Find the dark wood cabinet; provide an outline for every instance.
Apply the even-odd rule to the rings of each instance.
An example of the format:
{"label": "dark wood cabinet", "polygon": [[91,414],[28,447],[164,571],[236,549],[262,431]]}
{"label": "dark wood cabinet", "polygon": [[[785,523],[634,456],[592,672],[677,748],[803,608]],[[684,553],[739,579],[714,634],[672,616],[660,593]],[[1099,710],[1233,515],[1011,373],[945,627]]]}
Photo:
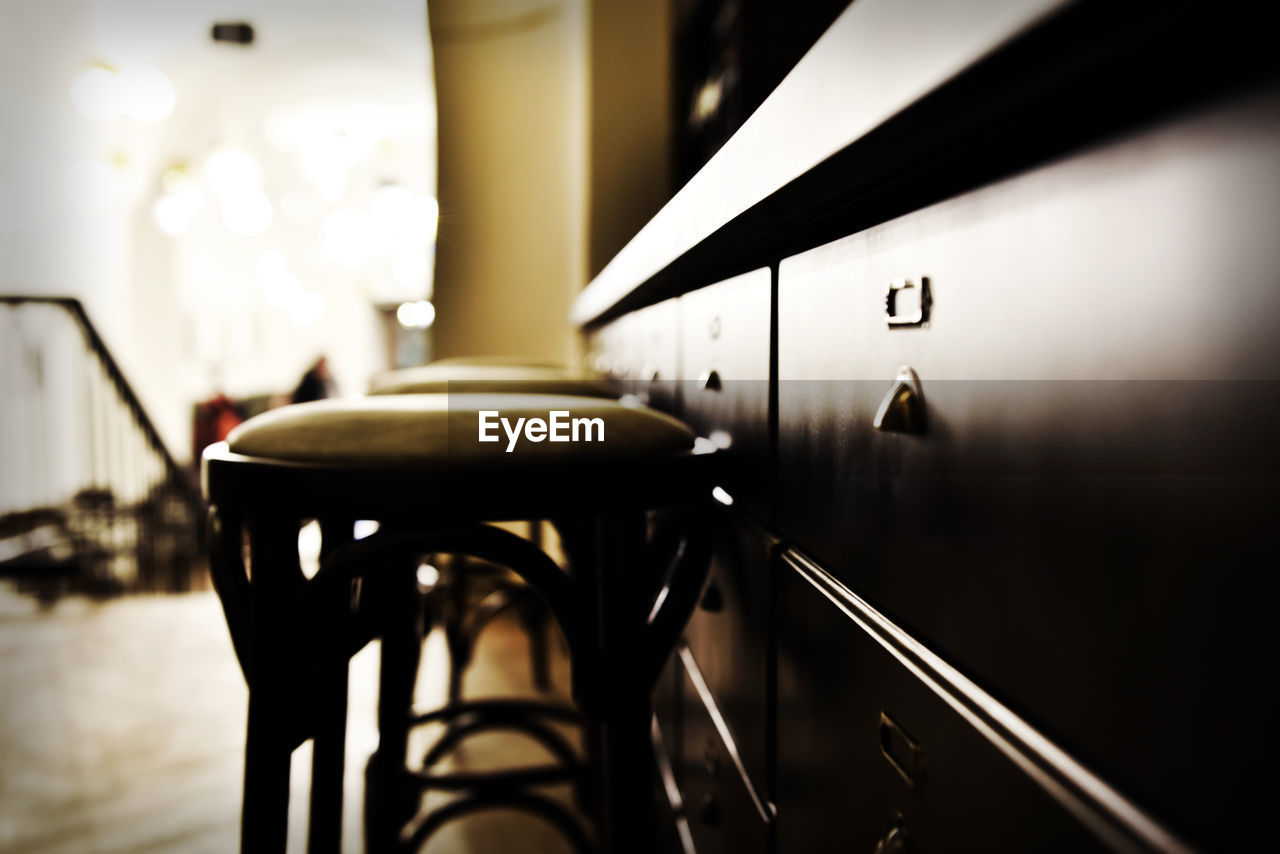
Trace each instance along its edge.
{"label": "dark wood cabinet", "polygon": [[[698,852],[1247,851],[1272,847],[1279,702],[1268,678],[1280,639],[1269,611],[1279,592],[1271,539],[1280,499],[1280,54],[1260,44],[1261,20],[1174,2],[1153,13],[1133,4],[858,0],[731,140],[602,273],[575,306],[596,370],[679,415],[727,458],[720,498],[737,520],[720,535],[705,602],[689,625],[675,683],[664,681],[678,781]],[[697,824],[704,802],[716,825]]]}
{"label": "dark wood cabinet", "polygon": [[[1274,692],[1249,676],[1279,584],[1260,568],[1257,537],[1226,531],[1262,531],[1280,503],[1276,438],[1280,430],[1280,345],[1255,323],[1280,317],[1280,247],[1259,224],[1280,222],[1280,92],[1271,91],[1221,105],[859,233],[781,263],[779,282],[779,526],[840,576],[1091,766],[1193,838],[1245,844],[1266,831],[1264,774],[1280,746],[1268,729],[1280,712]],[[876,428],[873,423],[904,365],[919,383],[918,425]],[[885,308],[894,289],[911,280],[928,285],[932,305],[927,324],[894,326]],[[1247,751],[1225,750],[1204,731],[1226,708],[1234,725],[1252,734]],[[1247,418],[1222,418],[1232,401],[1247,400]],[[1205,286],[1209,270],[1231,284],[1225,292]]]}
{"label": "dark wood cabinet", "polygon": [[681,353],[680,414],[690,426],[728,458],[723,486],[738,507],[750,510],[757,518],[766,519],[770,511],[770,427],[769,412],[771,364],[770,335],[772,311],[772,277],[770,269],[762,269],[682,295],[679,299],[681,319]]}
{"label": "dark wood cabinet", "polygon": [[800,852],[973,851],[976,845],[988,852],[1087,852],[1107,849],[1091,832],[850,616],[827,598],[787,561],[781,562],[779,586],[778,799],[778,850]]}

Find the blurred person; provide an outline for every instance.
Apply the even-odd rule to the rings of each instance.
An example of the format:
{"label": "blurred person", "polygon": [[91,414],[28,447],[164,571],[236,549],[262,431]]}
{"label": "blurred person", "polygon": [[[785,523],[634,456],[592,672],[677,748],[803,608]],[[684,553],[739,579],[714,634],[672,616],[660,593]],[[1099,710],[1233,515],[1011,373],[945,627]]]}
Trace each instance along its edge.
{"label": "blurred person", "polygon": [[327,359],[322,354],[303,375],[290,397],[291,404],[324,399],[332,395],[332,379],[327,366]]}

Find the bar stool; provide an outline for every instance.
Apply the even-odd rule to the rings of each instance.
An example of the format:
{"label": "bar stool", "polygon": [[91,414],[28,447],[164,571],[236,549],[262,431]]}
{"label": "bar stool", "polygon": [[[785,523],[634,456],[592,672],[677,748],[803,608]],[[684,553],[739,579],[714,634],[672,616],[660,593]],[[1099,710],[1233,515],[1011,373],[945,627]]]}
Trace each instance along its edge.
{"label": "bar stool", "polygon": [[[562,365],[532,358],[487,356],[468,356],[437,360],[427,365],[396,370],[375,377],[370,394],[489,393],[560,394],[610,398],[618,396],[608,383],[574,374]],[[531,644],[531,660],[535,685],[541,692],[550,689],[543,609],[533,602],[526,587],[497,580],[494,591],[472,610],[464,608],[475,572],[460,566],[454,576],[433,590],[433,598],[445,615],[439,622],[443,627],[451,659],[448,699],[452,705],[461,701],[461,679],[473,655],[477,635],[495,616],[509,609],[518,614]],[[529,538],[540,546],[542,530],[540,519],[529,522]]]}
{"label": "bar stool", "polygon": [[[649,738],[651,689],[701,590],[706,573],[714,455],[693,453],[693,436],[681,423],[654,411],[593,397],[455,394],[384,396],[296,405],[259,416],[204,453],[204,478],[214,540],[214,579],[250,688],[242,841],[244,851],[282,851],[286,834],[290,751],[307,738],[313,738],[310,850],[335,850],[340,833],[347,660],[369,637],[367,598],[379,598],[394,611],[397,585],[412,584],[418,555],[439,552],[464,553],[510,567],[541,595],[569,643],[573,697],[592,725],[593,769],[599,776],[598,837],[603,851],[651,851],[654,790]],[[480,442],[481,420],[496,411],[511,422],[562,412],[601,424],[602,441],[535,442],[536,430],[508,454],[506,441]],[[307,580],[298,568],[296,525],[303,518],[384,520],[382,529],[364,540],[327,546],[318,572]],[[531,543],[485,522],[549,518],[561,533],[573,571],[568,575]],[[683,508],[682,537],[669,567],[646,539],[646,509]],[[399,622],[381,623],[385,656],[413,637],[411,610]],[[462,807],[443,817],[432,815],[404,834],[400,843],[411,851],[435,826],[478,807]],[[380,746],[403,763],[402,722],[380,719]],[[556,810],[514,786],[497,803],[550,816]],[[248,565],[242,560],[242,538],[248,542]]]}
{"label": "bar stool", "polygon": [[[463,699],[462,680],[474,656],[480,633],[500,614],[514,612],[529,642],[534,687],[541,693],[551,690],[547,614],[533,589],[490,565],[478,565],[463,556],[453,556],[428,594],[426,632],[437,626],[442,629],[450,661],[445,706],[415,717],[415,722],[445,723],[445,730],[423,757],[424,781],[431,768],[470,736],[495,729],[519,732],[539,742],[569,769],[573,767],[573,750],[550,724],[571,722],[562,707],[534,700],[470,701]],[[563,394],[598,397],[617,397],[609,384],[571,373],[566,367],[551,362],[513,357],[469,356],[436,361],[427,365],[397,370],[375,377],[370,394],[473,393]],[[367,772],[366,815],[369,827],[379,824],[377,816],[385,808],[374,755]],[[484,785],[489,789],[522,779],[522,771],[488,774]],[[542,520],[528,520],[529,540],[542,546]],[[471,593],[479,585],[490,590],[479,603],[471,604]],[[382,683],[385,692],[395,681],[394,675],[384,672]],[[390,687],[389,696],[404,696],[409,690]],[[410,673],[416,673],[417,659],[405,663]],[[443,786],[448,782],[435,777],[433,784]]]}

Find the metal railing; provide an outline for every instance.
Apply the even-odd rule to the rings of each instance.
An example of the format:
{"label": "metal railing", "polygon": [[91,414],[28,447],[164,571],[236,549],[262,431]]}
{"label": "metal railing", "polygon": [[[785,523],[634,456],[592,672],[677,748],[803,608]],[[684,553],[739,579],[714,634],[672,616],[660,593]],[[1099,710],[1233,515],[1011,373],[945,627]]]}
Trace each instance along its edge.
{"label": "metal railing", "polygon": [[0,577],[16,579],[19,585],[49,599],[68,592],[100,593],[187,589],[200,560],[203,505],[192,473],[175,461],[78,299],[0,295]]}

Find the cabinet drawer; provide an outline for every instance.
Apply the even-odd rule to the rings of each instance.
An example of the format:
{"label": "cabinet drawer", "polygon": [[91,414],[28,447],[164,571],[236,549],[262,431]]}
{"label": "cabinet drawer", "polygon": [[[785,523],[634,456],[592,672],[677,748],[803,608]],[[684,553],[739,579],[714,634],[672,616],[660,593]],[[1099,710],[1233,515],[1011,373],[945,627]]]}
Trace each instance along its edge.
{"label": "cabinet drawer", "polygon": [[768,851],[770,815],[763,799],[747,778],[735,757],[736,742],[724,738],[706,699],[708,693],[697,663],[687,646],[682,646],[680,653],[686,677],[682,721],[681,771],[679,775],[686,812],[695,847],[700,854],[749,852],[753,854],[764,854]]}
{"label": "cabinet drawer", "polygon": [[730,462],[724,487],[746,506],[763,516],[768,512],[770,339],[772,279],[770,270],[762,269],[681,296],[681,392],[683,417],[700,436],[707,437],[729,454]]}
{"label": "cabinet drawer", "polygon": [[768,649],[771,614],[771,541],[745,524],[728,524],[717,538],[707,588],[686,629],[686,638],[709,690],[732,732],[747,773],[762,792],[767,777]]}
{"label": "cabinet drawer", "polygon": [[628,316],[629,329],[626,362],[629,369],[627,390],[648,405],[670,412],[675,411],[677,395],[677,378],[679,367],[679,335],[680,313],[679,299],[671,299],[636,311]]}
{"label": "cabinet drawer", "polygon": [[[782,563],[780,579],[777,852],[854,852],[899,851],[1082,852],[1107,850],[1105,845],[847,613],[822,594],[788,556]],[[906,847],[876,847],[892,833],[905,838]]]}
{"label": "cabinet drawer", "polygon": [[[778,300],[780,526],[839,576],[1118,787],[1197,842],[1246,850],[1268,836],[1269,769],[1280,757],[1274,726],[1280,707],[1263,679],[1280,636],[1269,613],[1279,585],[1250,555],[1270,551],[1270,519],[1279,503],[1280,367],[1280,241],[1280,96],[1273,90],[1159,127],[923,210],[781,263]],[[902,365],[915,369],[923,395],[923,420],[896,404],[886,431],[872,425]],[[926,325],[910,323],[926,277],[932,299]],[[1216,727],[1251,733],[1246,743],[1224,750]],[[892,294],[899,323],[890,324],[885,304]]]}
{"label": "cabinet drawer", "polygon": [[587,360],[589,372],[616,382],[620,394],[631,394],[648,404],[667,411],[675,410],[679,356],[679,299],[672,299],[627,314],[589,332],[587,336]]}

